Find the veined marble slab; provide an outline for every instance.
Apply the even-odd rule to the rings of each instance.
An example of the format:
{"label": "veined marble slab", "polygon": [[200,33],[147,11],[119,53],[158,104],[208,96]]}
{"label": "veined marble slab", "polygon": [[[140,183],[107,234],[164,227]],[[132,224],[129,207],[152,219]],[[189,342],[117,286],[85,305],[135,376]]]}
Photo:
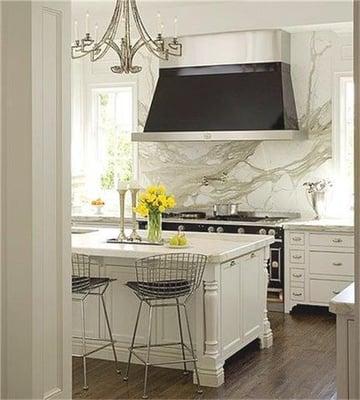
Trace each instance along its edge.
{"label": "veined marble slab", "polygon": [[347,314],[354,315],[355,296],[355,292],[354,283],[352,283],[337,295],[331,300],[329,305],[329,309],[332,313],[339,314]]}
{"label": "veined marble slab", "polygon": [[[180,252],[199,253],[207,255],[210,263],[222,263],[249,253],[270,245],[274,242],[274,237],[265,235],[249,235],[227,234],[227,235],[212,233],[186,233],[190,247],[183,249],[177,249],[171,248],[161,245],[117,244],[107,243],[106,239],[116,238],[119,232],[117,229],[102,228],[95,232],[72,235],[72,252],[83,253],[93,256],[137,259],[158,254]],[[175,232],[165,232],[164,238],[171,236]],[[142,237],[146,236],[145,231],[138,231]]]}
{"label": "veined marble slab", "polygon": [[349,219],[322,219],[320,220],[303,220],[287,222],[283,224],[284,229],[293,230],[318,231],[331,232],[345,232],[354,233],[354,224],[353,220]]}

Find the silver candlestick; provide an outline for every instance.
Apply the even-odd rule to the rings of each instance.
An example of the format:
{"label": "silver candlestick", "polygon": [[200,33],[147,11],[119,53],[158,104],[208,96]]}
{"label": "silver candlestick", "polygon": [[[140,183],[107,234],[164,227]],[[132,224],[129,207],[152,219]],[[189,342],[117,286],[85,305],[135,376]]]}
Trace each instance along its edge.
{"label": "silver candlestick", "polygon": [[126,235],[125,234],[125,216],[124,218],[125,210],[125,195],[127,191],[127,189],[120,189],[119,187],[118,192],[119,192],[120,210],[120,232],[118,236],[118,241],[126,241],[127,239]]}
{"label": "silver candlestick", "polygon": [[132,201],[132,232],[130,236],[130,240],[135,241],[140,241],[142,240],[140,235],[137,232],[137,228],[136,213],[134,210],[134,208],[136,207],[137,195],[140,189],[141,188],[131,187],[129,189],[131,193]]}

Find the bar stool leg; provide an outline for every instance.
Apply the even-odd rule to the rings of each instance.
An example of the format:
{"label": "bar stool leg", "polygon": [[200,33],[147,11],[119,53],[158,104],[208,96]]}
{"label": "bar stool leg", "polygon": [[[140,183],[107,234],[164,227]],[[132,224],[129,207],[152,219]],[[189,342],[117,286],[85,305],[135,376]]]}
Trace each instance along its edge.
{"label": "bar stool leg", "polygon": [[117,373],[121,373],[118,362],[116,352],[113,338],[109,320],[107,311],[106,306],[106,304],[102,293],[100,296],[101,298],[104,314],[108,331],[109,336],[111,343],[112,348],[114,357],[115,367]]}
{"label": "bar stool leg", "polygon": [[85,316],[84,299],[80,300],[81,306],[81,310],[82,330],[82,349],[83,357],[82,355],[83,361],[83,389],[86,390],[88,389],[87,380],[86,358],[85,353],[86,355],[86,338],[85,340],[86,335],[85,328],[86,330],[85,323]]}
{"label": "bar stool leg", "polygon": [[187,309],[185,304],[183,304],[184,308],[186,321],[189,338],[190,345],[192,356],[194,360],[194,368],[196,376],[197,382],[197,388],[198,386],[197,393],[201,394],[204,391],[201,389],[199,377],[197,366],[196,356],[194,350],[191,333],[190,328],[189,320],[188,318]]}
{"label": "bar stool leg", "polygon": [[152,320],[152,307],[153,306],[149,305],[149,314],[148,333],[147,353],[145,367],[144,386],[144,390],[142,398],[146,399],[148,398],[147,391],[147,385],[148,373],[150,357],[151,336]]}
{"label": "bar stool leg", "polygon": [[[181,344],[182,348],[182,352],[183,360],[185,360],[185,351],[183,335],[182,327],[180,309],[179,300],[180,299],[176,298],[176,302],[178,318],[179,329]],[[186,375],[188,374],[187,367],[186,363],[184,361],[184,375]]]}
{"label": "bar stool leg", "polygon": [[138,324],[142,306],[143,302],[141,299],[139,306],[137,315],[134,329],[133,334],[131,345],[129,349],[129,355],[128,362],[124,378],[122,379],[125,381],[129,380],[128,379],[132,354],[133,349],[135,341]]}

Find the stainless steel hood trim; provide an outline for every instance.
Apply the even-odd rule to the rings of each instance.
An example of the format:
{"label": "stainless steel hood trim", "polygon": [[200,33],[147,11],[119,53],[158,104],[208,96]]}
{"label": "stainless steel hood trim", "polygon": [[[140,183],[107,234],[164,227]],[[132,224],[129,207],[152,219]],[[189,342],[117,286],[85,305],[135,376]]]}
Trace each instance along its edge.
{"label": "stainless steel hood trim", "polygon": [[299,130],[253,130],[249,131],[204,131],[192,132],[188,131],[182,132],[132,132],[132,142],[195,142],[212,141],[259,141],[270,140],[274,141],[281,140],[304,140],[308,137]]}

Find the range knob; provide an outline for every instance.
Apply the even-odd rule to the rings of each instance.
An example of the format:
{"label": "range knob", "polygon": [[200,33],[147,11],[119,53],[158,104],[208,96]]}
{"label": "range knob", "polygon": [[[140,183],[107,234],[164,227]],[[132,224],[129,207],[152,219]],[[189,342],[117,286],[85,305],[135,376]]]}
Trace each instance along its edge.
{"label": "range knob", "polygon": [[245,233],[245,229],[241,227],[237,229],[239,230],[237,232],[240,234],[244,234]]}
{"label": "range knob", "polygon": [[216,230],[217,233],[223,233],[224,232],[224,228],[222,227],[218,227]]}
{"label": "range knob", "polygon": [[184,225],[179,225],[178,227],[178,231],[181,232],[185,230],[185,229]]}
{"label": "range knob", "polygon": [[215,232],[215,228],[213,226],[209,226],[211,227],[208,227],[208,232],[211,233]]}
{"label": "range knob", "polygon": [[275,229],[269,229],[268,234],[269,235],[275,236],[276,233]]}
{"label": "range knob", "polygon": [[262,228],[257,232],[261,235],[266,235],[266,229]]}

